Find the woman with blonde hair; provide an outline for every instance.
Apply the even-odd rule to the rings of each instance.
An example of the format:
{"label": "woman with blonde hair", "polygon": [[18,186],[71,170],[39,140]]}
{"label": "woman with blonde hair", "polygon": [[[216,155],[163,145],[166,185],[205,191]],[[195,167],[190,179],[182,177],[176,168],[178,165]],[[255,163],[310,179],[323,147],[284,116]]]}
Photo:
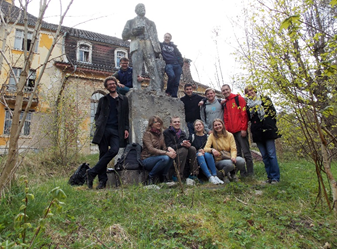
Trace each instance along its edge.
{"label": "woman with blonde hair", "polygon": [[206,152],[212,153],[215,159],[216,163],[216,167],[220,170],[224,170],[226,175],[225,182],[229,182],[229,180],[238,181],[236,173],[239,169],[240,171],[245,169],[245,160],[241,157],[237,157],[237,151],[235,141],[233,134],[227,131],[225,127],[224,123],[222,119],[214,119],[212,126],[212,132],[209,136],[204,150]]}
{"label": "woman with blonde hair", "polygon": [[197,119],[194,123],[194,128],[195,134],[192,134],[191,139],[190,137],[191,145],[195,147],[197,151],[197,160],[200,167],[205,175],[209,180],[212,184],[223,184],[224,182],[217,177],[215,162],[212,154],[205,152],[203,148],[206,144],[208,136],[206,133],[203,121],[199,119]]}
{"label": "woman with blonde hair", "polygon": [[154,176],[159,175],[162,181],[167,181],[167,174],[173,163],[173,160],[176,156],[176,152],[170,147],[167,148],[165,144],[163,132],[163,121],[157,116],[152,116],[149,120],[147,129],[143,136],[143,149],[141,155],[142,164],[146,170],[150,171],[148,176],[147,183],[149,185],[154,184]]}

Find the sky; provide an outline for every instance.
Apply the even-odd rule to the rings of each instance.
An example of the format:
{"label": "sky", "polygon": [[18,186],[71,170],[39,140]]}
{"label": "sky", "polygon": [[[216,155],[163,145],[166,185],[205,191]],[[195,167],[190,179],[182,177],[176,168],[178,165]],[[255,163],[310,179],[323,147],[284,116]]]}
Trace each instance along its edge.
{"label": "sky", "polygon": [[[215,63],[220,59],[223,78],[222,83],[233,84],[233,74],[238,74],[239,65],[235,61],[233,54],[236,45],[233,39],[236,27],[233,28],[230,20],[240,15],[242,1],[234,0],[230,1],[226,0],[202,0],[198,1],[192,0],[175,0],[165,1],[145,0],[139,1],[131,0],[125,1],[103,0],[90,1],[88,0],[74,0],[72,5],[63,24],[65,26],[96,32],[120,38],[126,21],[135,17],[135,6],[139,3],[145,4],[146,10],[146,17],[155,22],[157,30],[159,41],[163,41],[163,35],[167,32],[172,33],[172,40],[178,47],[183,56],[191,60],[191,71],[194,80],[200,83],[218,88],[215,76],[217,71],[220,76],[220,70],[216,70]],[[44,21],[57,24],[59,19],[60,10],[60,0],[51,0],[51,3],[47,10]],[[32,0],[28,8],[28,12],[34,15],[38,16],[39,4],[40,0]],[[61,0],[63,10],[70,0]],[[215,45],[215,36],[217,41],[218,46]],[[17,0],[13,2],[18,5]],[[218,31],[216,36],[214,30]]]}

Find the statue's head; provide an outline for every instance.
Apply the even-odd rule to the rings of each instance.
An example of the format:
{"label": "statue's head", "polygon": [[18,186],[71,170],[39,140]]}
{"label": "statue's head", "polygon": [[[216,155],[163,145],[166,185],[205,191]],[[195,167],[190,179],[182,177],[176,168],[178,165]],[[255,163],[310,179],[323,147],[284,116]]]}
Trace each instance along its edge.
{"label": "statue's head", "polygon": [[144,17],[146,12],[145,7],[146,6],[142,3],[140,3],[136,5],[135,10],[136,14],[139,16]]}

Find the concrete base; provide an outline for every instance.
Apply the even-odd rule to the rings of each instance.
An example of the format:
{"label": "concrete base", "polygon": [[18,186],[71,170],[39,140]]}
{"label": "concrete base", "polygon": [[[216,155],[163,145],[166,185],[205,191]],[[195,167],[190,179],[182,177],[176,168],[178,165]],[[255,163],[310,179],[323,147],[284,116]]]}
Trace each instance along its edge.
{"label": "concrete base", "polygon": [[127,95],[129,102],[130,113],[129,120],[130,125],[131,129],[130,138],[130,142],[136,142],[142,145],[142,138],[148,124],[148,119],[152,116],[157,115],[163,120],[164,124],[164,128],[168,128],[170,123],[170,117],[177,116],[181,118],[181,125],[182,129],[188,134],[188,130],[186,125],[185,118],[184,104],[180,99],[167,96],[163,93],[158,94],[141,89],[132,89]]}

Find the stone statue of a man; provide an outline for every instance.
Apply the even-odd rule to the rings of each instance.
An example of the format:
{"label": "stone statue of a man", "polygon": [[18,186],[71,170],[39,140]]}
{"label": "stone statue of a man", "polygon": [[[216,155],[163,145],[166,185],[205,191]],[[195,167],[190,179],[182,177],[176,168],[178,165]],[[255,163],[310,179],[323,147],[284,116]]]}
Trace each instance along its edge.
{"label": "stone statue of a man", "polygon": [[123,40],[131,40],[130,49],[131,56],[133,67],[133,86],[136,90],[141,88],[140,84],[137,80],[137,76],[141,75],[144,62],[150,77],[150,83],[149,90],[153,90],[158,93],[163,91],[163,79],[162,64],[164,63],[161,56],[161,49],[157,34],[155,23],[151,21],[145,17],[145,4],[140,3],[136,6],[135,11],[137,15],[134,19],[128,20],[124,28],[122,35]]}

